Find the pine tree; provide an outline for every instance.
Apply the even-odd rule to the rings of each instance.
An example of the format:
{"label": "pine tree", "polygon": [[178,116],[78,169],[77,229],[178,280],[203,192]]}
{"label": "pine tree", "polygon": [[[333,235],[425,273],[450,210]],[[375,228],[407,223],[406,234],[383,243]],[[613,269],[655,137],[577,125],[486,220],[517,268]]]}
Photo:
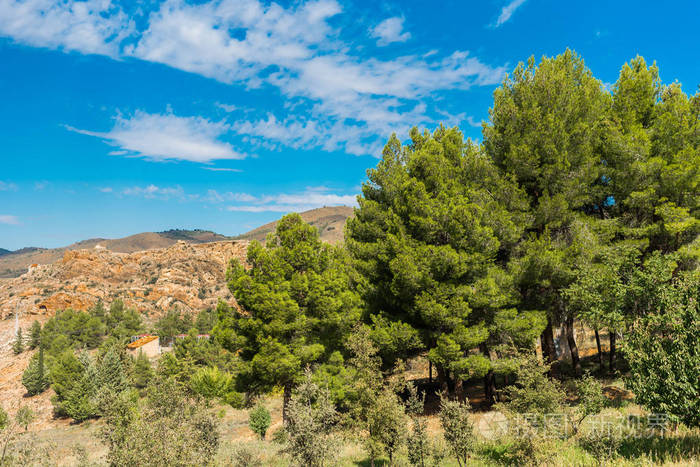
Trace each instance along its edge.
{"label": "pine tree", "polygon": [[259,436],[261,440],[265,440],[265,435],[271,423],[271,416],[269,412],[262,404],[258,404],[254,409],[252,409],[249,415],[249,426],[251,430]]}
{"label": "pine tree", "polygon": [[[458,129],[440,127],[432,133],[421,133],[415,128],[410,131],[411,143],[403,145],[394,134],[384,148],[382,161],[369,172],[354,218],[347,220],[346,243],[363,278],[360,289],[368,306],[373,325],[372,338],[377,345],[385,368],[393,366],[394,361],[415,356],[427,349],[430,361],[435,365],[443,390],[457,391],[463,380],[491,375],[492,368],[490,347],[499,343],[500,337],[494,326],[497,319],[512,321],[511,330],[541,331],[542,314],[533,310],[527,314],[521,314],[514,308],[518,303],[517,291],[506,266],[514,248],[528,224],[526,195],[483,154],[479,146],[464,138]],[[482,350],[479,354],[471,352],[475,348]]]}
{"label": "pine tree", "polygon": [[29,346],[31,350],[39,347],[41,339],[41,325],[36,319],[32,324],[30,331],[30,342]]}
{"label": "pine tree", "polygon": [[32,396],[39,394],[46,390],[49,386],[49,381],[45,373],[44,358],[44,351],[42,347],[40,347],[39,352],[33,356],[22,376],[22,383],[26,389],[28,394]]}
{"label": "pine tree", "polygon": [[219,308],[219,320],[213,332],[214,336],[228,350],[239,353],[242,363],[238,378],[239,388],[252,392],[263,392],[278,385],[284,388],[283,417],[286,421],[286,410],[293,388],[303,375],[303,370],[308,364],[325,362],[334,351],[342,348],[345,338],[354,324],[360,319],[360,298],[351,288],[351,276],[347,259],[341,249],[322,243],[316,228],[305,223],[298,214],[290,214],[282,218],[264,246],[254,241],[248,248],[247,257],[248,269],[239,263],[233,263],[227,273],[228,285],[243,311],[232,310],[221,304]]}
{"label": "pine tree", "polygon": [[151,364],[147,356],[142,352],[139,353],[135,360],[132,370],[132,383],[134,387],[141,389],[145,388],[153,378],[154,374]]}
{"label": "pine tree", "polygon": [[13,342],[12,349],[15,355],[17,355],[21,354],[24,350],[24,341],[21,328],[18,328],[15,338]]}

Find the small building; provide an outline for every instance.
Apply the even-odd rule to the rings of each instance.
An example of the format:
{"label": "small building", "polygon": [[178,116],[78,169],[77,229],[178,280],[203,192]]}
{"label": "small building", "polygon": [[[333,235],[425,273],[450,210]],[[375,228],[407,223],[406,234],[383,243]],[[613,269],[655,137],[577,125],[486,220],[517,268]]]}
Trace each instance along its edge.
{"label": "small building", "polygon": [[156,358],[161,354],[159,337],[152,335],[143,335],[145,336],[140,336],[127,345],[127,351],[133,356],[137,356],[141,351],[149,358]]}

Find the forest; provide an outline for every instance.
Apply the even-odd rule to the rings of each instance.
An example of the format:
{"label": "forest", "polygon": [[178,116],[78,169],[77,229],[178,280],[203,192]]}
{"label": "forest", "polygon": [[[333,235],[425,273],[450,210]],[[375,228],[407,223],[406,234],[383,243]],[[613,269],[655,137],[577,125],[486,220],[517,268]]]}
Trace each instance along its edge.
{"label": "forest", "polygon": [[[700,92],[687,95],[679,83],[663,84],[657,65],[638,56],[622,66],[616,83],[603,85],[574,51],[519,64],[496,89],[480,141],[465,139],[459,128],[412,129],[409,135],[391,135],[375,168],[369,170],[341,246],[328,245],[297,213],[284,216],[264,243],[250,242],[245,263],[231,262],[225,278],[237,305],[223,303],[194,317],[174,309],[153,323],[117,301],[82,312],[67,309],[15,339],[15,353],[36,349],[22,380],[30,397],[52,388],[55,415],[78,422],[100,419],[107,465],[417,465],[681,465],[700,461]],[[21,427],[30,415],[24,411],[14,419],[0,413],[2,465],[28,462]],[[253,444],[223,439],[216,413],[222,406],[248,411],[250,428],[260,439]],[[125,352],[129,337],[148,330],[165,339],[187,333],[156,361]],[[281,398],[282,426],[270,434],[269,398]],[[596,348],[585,356],[578,348],[586,332],[595,338]],[[633,397],[629,400],[609,396],[611,381]],[[499,422],[484,430],[486,416]]]}

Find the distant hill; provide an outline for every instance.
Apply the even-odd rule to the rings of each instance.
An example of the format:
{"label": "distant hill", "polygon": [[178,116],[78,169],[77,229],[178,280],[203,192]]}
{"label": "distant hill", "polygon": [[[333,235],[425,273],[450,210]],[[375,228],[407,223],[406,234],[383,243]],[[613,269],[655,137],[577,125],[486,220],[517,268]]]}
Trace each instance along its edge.
{"label": "distant hill", "polygon": [[[62,259],[66,251],[88,249],[104,249],[117,253],[129,253],[170,247],[180,241],[190,244],[199,244],[232,240],[257,240],[263,242],[268,233],[275,229],[277,221],[262,226],[236,237],[228,237],[214,232],[203,230],[185,230],[177,229],[160,232],[145,232],[118,239],[95,238],[79,241],[65,247],[51,249],[35,247],[28,247],[13,251],[0,248],[0,278],[10,278],[17,277],[27,272],[28,267],[34,264],[51,264]],[[334,244],[343,242],[345,221],[353,215],[353,208],[346,206],[324,207],[300,213],[303,219],[318,229],[322,240]]]}
{"label": "distant hill", "polygon": [[[349,217],[353,216],[353,208],[346,206],[339,206],[335,207],[324,207],[311,210],[300,213],[303,220],[318,229],[322,240],[333,244],[342,243],[344,236],[344,227],[346,222]],[[275,229],[278,221],[274,221],[238,236],[237,239],[248,240],[257,240],[263,242],[268,234]]]}
{"label": "distant hill", "polygon": [[229,237],[209,231],[201,230],[182,230],[178,229],[161,232],[149,232],[137,234],[118,239],[111,239],[97,238],[80,241],[65,247],[51,249],[32,247],[25,248],[0,255],[0,278],[17,277],[26,272],[28,267],[33,264],[51,264],[61,259],[67,250],[93,249],[102,247],[113,252],[126,253],[169,247],[180,241],[192,244],[198,244],[229,240]]}

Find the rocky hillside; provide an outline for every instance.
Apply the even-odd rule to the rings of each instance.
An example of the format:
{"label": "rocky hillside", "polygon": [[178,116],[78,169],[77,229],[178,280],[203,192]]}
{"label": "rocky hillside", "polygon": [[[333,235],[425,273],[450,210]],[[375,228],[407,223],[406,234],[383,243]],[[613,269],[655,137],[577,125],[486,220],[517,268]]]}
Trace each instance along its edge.
{"label": "rocky hillside", "polygon": [[28,267],[34,264],[49,264],[61,259],[66,251],[73,250],[96,248],[104,248],[114,252],[125,253],[131,253],[144,250],[169,247],[180,241],[195,244],[227,240],[231,238],[210,231],[200,230],[171,230],[162,232],[146,232],[118,239],[111,239],[97,238],[80,241],[66,247],[51,249],[31,247],[11,252],[7,250],[0,249],[0,278],[17,277],[26,272]]}
{"label": "rocky hillside", "polygon": [[[304,221],[316,227],[319,231],[322,240],[334,244],[339,243],[343,241],[345,223],[349,217],[353,216],[353,208],[346,206],[339,206],[335,207],[324,207],[299,213]],[[238,237],[240,239],[264,241],[268,233],[273,232],[278,222],[276,221],[264,225]]]}
{"label": "rocky hillside", "polygon": [[18,308],[24,315],[39,314],[51,314],[57,310],[68,308],[83,310],[100,300],[108,304],[116,299],[122,299],[126,305],[152,317],[158,316],[174,306],[186,311],[195,311],[215,306],[218,300],[223,299],[232,303],[233,299],[225,285],[225,269],[232,258],[244,259],[248,242],[241,240],[194,244],[178,241],[171,247],[128,253],[115,252],[104,248],[95,248],[80,250],[66,250],[60,260],[52,264],[30,267],[28,272],[19,277],[0,281],[0,318],[7,318]]}

